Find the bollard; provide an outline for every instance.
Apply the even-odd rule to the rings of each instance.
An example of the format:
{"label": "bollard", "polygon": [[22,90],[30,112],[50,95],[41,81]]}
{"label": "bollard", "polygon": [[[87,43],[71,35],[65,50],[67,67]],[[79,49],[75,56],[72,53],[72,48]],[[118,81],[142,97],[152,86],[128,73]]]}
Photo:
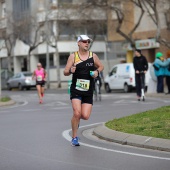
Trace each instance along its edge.
{"label": "bollard", "polygon": [[72,82],[72,80],[69,80],[68,83],[68,94],[70,94],[70,89]]}

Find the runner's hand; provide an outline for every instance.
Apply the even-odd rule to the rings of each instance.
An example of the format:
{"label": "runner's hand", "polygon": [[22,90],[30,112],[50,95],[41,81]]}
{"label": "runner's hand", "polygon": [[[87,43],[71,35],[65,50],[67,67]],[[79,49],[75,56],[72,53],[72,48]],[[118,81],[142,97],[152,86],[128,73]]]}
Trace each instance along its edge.
{"label": "runner's hand", "polygon": [[75,73],[76,69],[76,65],[72,66],[70,69],[71,73]]}
{"label": "runner's hand", "polygon": [[91,77],[95,78],[98,77],[98,71],[94,71],[94,75]]}

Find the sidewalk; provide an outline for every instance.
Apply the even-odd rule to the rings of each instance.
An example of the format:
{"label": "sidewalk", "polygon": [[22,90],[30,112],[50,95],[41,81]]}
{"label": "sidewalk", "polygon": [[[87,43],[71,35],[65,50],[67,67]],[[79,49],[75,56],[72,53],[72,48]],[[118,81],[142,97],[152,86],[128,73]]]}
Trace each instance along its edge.
{"label": "sidewalk", "polygon": [[150,97],[159,98],[169,98],[170,100],[170,94],[160,93],[146,93],[146,95],[145,93],[146,97]]}
{"label": "sidewalk", "polygon": [[11,100],[7,102],[0,102],[0,107],[7,106],[14,105],[16,102],[12,100]]}
{"label": "sidewalk", "polygon": [[157,150],[163,151],[170,152],[170,140],[166,139],[157,138],[145,136],[143,136],[131,134],[120,132],[113,130],[112,130],[108,128],[103,124],[95,128],[93,132],[94,134],[95,135],[100,138],[105,140],[117,143],[124,145],[136,146],[137,147],[145,148]]}

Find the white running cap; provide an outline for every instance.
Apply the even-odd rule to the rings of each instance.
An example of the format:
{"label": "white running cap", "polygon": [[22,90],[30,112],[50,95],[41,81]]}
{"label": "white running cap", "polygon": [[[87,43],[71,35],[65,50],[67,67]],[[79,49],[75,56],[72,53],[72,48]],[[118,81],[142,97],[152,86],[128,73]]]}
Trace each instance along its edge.
{"label": "white running cap", "polygon": [[90,40],[90,42],[94,41],[86,35],[79,35],[77,39],[77,43],[78,42],[82,40]]}

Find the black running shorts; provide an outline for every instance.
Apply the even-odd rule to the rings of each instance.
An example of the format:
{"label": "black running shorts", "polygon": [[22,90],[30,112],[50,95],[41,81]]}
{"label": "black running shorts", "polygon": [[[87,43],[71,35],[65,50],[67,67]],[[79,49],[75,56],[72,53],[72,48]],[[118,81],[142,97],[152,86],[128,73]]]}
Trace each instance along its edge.
{"label": "black running shorts", "polygon": [[45,85],[45,81],[36,81],[36,85],[40,85],[42,87],[46,86]]}
{"label": "black running shorts", "polygon": [[82,101],[81,102],[82,104],[86,103],[94,105],[93,104],[93,95],[86,96],[84,95],[79,95],[72,93],[70,95],[70,100],[74,99],[78,99]]}

